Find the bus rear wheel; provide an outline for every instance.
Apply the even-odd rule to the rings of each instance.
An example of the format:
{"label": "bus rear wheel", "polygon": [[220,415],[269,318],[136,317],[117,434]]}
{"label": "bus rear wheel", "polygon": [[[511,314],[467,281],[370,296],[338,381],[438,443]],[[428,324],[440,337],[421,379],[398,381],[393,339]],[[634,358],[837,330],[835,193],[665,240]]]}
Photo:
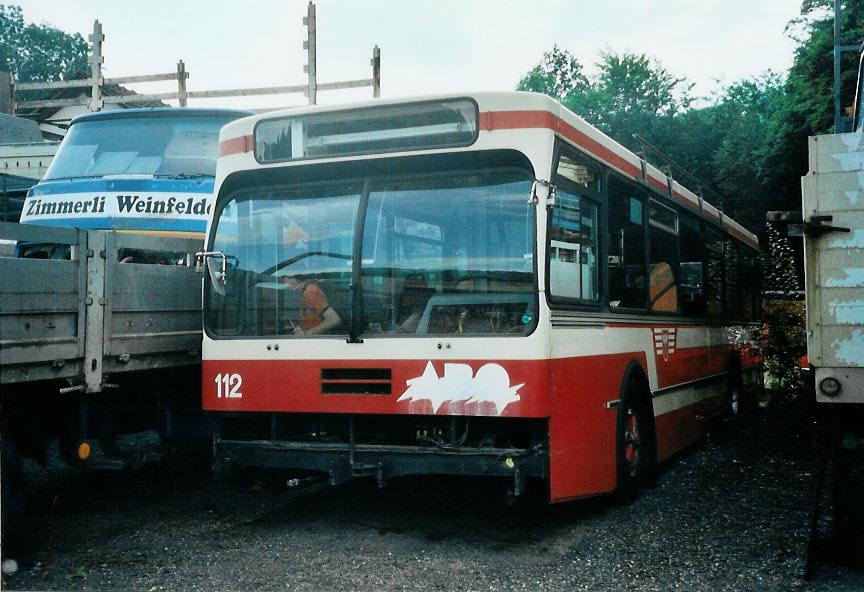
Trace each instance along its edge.
{"label": "bus rear wheel", "polygon": [[631,504],[638,496],[638,492],[641,487],[649,486],[653,483],[654,455],[653,429],[650,405],[640,393],[639,388],[631,383],[625,390],[618,411],[617,440],[617,480],[616,499],[623,504]]}
{"label": "bus rear wheel", "polygon": [[744,394],[742,369],[740,360],[736,357],[731,357],[727,373],[726,403],[728,411],[728,415],[735,416],[744,414],[748,409],[749,405],[749,401],[745,400]]}

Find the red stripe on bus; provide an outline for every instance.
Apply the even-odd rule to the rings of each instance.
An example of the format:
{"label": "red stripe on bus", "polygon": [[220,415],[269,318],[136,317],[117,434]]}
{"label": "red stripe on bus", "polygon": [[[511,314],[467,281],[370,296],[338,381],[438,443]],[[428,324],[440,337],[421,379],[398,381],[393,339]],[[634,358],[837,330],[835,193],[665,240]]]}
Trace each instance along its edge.
{"label": "red stripe on bus", "polygon": [[668,184],[650,175],[647,177],[648,183],[652,185],[661,191],[668,192]]}
{"label": "red stripe on bus", "polygon": [[218,155],[221,157],[236,154],[250,152],[252,151],[252,136],[250,135],[243,136],[232,138],[220,142]]}
{"label": "red stripe on bus", "polygon": [[729,233],[738,238],[750,246],[759,249],[758,240],[755,240],[745,232],[734,226],[730,224],[724,223],[724,227]]}
{"label": "red stripe on bus", "polygon": [[641,168],[634,165],[615,152],[555,115],[546,111],[497,111],[480,113],[480,129],[486,131],[509,129],[549,129],[564,137],[594,156],[617,168],[635,180],[641,178]]}
{"label": "red stripe on bus", "polygon": [[672,195],[676,200],[685,205],[691,208],[698,209],[698,203],[695,203],[683,194],[673,190]]}
{"label": "red stripe on bus", "polygon": [[712,211],[705,209],[703,209],[703,215],[707,217],[716,221],[721,221],[721,218],[719,214],[715,215]]}
{"label": "red stripe on bus", "polygon": [[658,389],[673,388],[678,385],[725,373],[728,369],[729,355],[733,348],[731,344],[694,347],[678,347],[673,343],[665,351],[657,352],[659,346],[655,343],[655,363]]}
{"label": "red stripe on bus", "polygon": [[668,322],[663,322],[653,318],[651,322],[641,323],[622,321],[606,321],[603,325],[607,328],[641,328],[648,329],[677,328],[700,329],[720,329],[729,325],[729,322],[705,323],[694,324],[686,323],[678,323],[674,322],[674,317],[671,317]]}
{"label": "red stripe on bus", "polygon": [[[634,180],[642,179],[642,168],[634,165],[625,158],[549,111],[495,111],[480,113],[479,124],[481,130],[488,131],[511,129],[548,129],[555,132],[604,162],[616,168]],[[693,210],[699,210],[699,205],[680,192],[672,191],[672,196],[675,200]],[[669,191],[668,185],[647,174],[647,182],[668,195]],[[704,216],[717,221],[721,221],[721,217],[703,209]],[[758,248],[758,242],[754,245],[753,240],[738,236],[749,245]]]}

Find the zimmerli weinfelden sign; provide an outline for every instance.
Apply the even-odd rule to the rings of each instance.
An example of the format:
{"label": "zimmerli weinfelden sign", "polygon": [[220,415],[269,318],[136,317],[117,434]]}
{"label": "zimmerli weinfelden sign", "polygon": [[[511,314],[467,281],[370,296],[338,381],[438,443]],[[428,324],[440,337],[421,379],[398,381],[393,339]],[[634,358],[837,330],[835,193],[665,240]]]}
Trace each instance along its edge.
{"label": "zimmerli weinfelden sign", "polygon": [[85,228],[108,228],[146,230],[150,229],[179,230],[204,232],[211,206],[209,193],[143,192],[135,193],[103,192],[73,193],[29,196],[26,201],[21,216],[22,223],[74,226]]}

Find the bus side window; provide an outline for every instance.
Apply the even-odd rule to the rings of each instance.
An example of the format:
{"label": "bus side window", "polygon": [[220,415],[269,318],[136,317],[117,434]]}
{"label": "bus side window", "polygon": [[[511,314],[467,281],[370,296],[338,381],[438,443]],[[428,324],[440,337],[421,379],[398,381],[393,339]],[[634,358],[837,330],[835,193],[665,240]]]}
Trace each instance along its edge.
{"label": "bus side window", "polygon": [[706,227],[704,238],[704,266],[703,270],[706,311],[707,316],[713,318],[722,318],[724,313],[724,291],[726,265],[724,259],[724,244],[723,236],[712,228]]}
{"label": "bus side window", "polygon": [[549,234],[549,248],[550,292],[552,296],[595,301],[599,298],[597,252],[597,206],[590,200],[558,190],[558,202],[552,212]]}
{"label": "bus side window", "polygon": [[739,244],[740,256],[739,255],[740,274],[740,281],[742,316],[742,320],[747,321],[753,321],[759,318],[760,305],[759,299],[761,284],[761,276],[758,256],[749,248]]}
{"label": "bus side window", "polygon": [[608,235],[609,303],[611,308],[645,308],[647,295],[644,208],[643,194],[634,187],[619,180],[615,175],[610,175],[608,187],[609,216]]}
{"label": "bus side window", "polygon": [[649,236],[650,264],[649,281],[649,302],[651,311],[673,313],[678,312],[678,301],[679,253],[678,249],[679,217],[675,210],[654,200],[649,200]]}
{"label": "bus side window", "polygon": [[701,224],[695,217],[684,213],[679,219],[679,237],[681,260],[679,271],[679,302],[682,313],[689,316],[702,317],[706,316],[706,308],[703,273]]}
{"label": "bus side window", "polygon": [[658,312],[677,312],[678,298],[676,281],[672,268],[668,262],[652,263],[649,278],[649,293],[651,310]]}
{"label": "bus side window", "polygon": [[740,319],[741,315],[741,300],[739,290],[739,270],[738,251],[734,242],[728,239],[724,241],[724,273],[725,277],[724,286],[724,314],[726,318],[733,319]]}

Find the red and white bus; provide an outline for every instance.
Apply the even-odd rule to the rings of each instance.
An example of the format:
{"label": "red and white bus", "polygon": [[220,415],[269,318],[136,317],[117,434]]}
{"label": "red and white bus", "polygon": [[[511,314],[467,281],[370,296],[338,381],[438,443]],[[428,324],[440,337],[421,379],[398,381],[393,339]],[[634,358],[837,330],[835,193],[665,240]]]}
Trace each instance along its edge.
{"label": "red and white bus", "polygon": [[364,475],[386,479],[411,474],[487,475],[510,478],[518,495],[529,478],[546,483],[551,502],[637,488],[658,463],[697,441],[710,417],[762,382],[758,361],[741,348],[758,313],[758,239],[703,200],[548,97],[531,93],[503,92],[306,108],[245,118],[226,125],[221,134],[214,213],[208,229],[204,296],[203,405],[217,421],[215,449],[217,464],[322,471],[333,484]]}

